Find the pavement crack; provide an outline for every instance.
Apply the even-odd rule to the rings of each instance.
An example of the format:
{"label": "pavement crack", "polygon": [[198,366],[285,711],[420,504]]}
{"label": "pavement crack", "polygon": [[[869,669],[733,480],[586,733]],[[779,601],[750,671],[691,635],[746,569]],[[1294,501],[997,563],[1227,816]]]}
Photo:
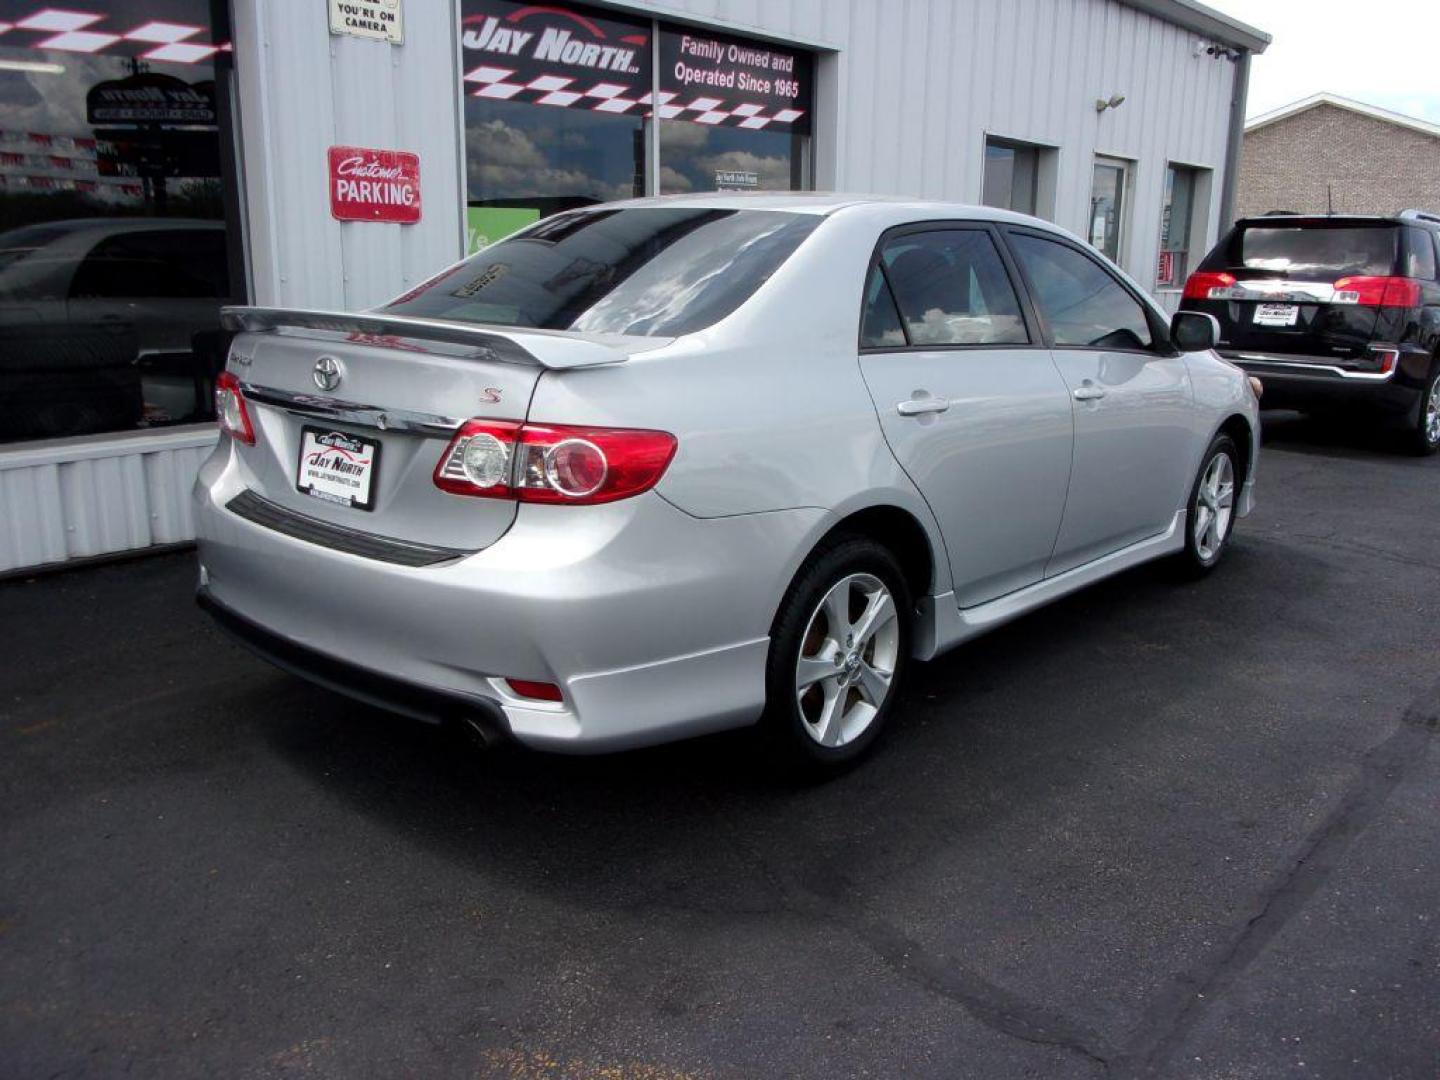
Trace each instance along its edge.
{"label": "pavement crack", "polygon": [[1283,929],[1324,885],[1355,839],[1372,823],[1404,776],[1422,761],[1440,724],[1440,685],[1438,681],[1407,706],[1393,732],[1363,755],[1360,774],[1334,808],[1305,839],[1289,868],[1262,894],[1256,910],[1207,969],[1179,978],[1170,989],[1157,996],[1127,1047],[1113,1060],[1109,1075],[1122,1079],[1170,1076],[1170,1063],[1210,1007],[1227,993]]}
{"label": "pavement crack", "polygon": [[1060,1048],[1080,1055],[1107,1070],[1112,1052],[1099,1034],[1018,996],[968,970],[935,954],[887,923],[873,920],[848,924],[851,931],[904,979],[961,1006],[973,1018],[1000,1034],[1032,1044]]}

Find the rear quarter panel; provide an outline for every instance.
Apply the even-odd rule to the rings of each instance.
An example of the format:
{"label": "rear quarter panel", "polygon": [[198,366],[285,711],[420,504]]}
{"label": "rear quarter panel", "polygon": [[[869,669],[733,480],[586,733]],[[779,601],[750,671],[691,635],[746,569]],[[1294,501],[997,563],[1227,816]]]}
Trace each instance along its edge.
{"label": "rear quarter panel", "polygon": [[864,275],[876,238],[891,222],[863,213],[829,218],[748,302],[715,326],[621,365],[544,374],[537,386],[530,410],[531,421],[654,428],[677,435],[678,454],[657,489],[660,495],[691,516],[713,518],[811,508],[824,510],[814,540],[843,515],[876,505],[895,505],[912,513],[929,533],[937,565],[945,563],[942,545],[928,507],[898,465],[885,442],[858,365],[858,328]]}

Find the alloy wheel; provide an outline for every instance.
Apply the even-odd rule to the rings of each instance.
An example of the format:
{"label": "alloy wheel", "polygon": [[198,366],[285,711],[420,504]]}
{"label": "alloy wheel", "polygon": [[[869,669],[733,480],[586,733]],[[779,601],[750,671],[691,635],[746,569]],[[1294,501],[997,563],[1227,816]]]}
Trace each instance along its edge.
{"label": "alloy wheel", "polygon": [[1424,431],[1427,441],[1432,445],[1440,443],[1440,378],[1437,378],[1431,385],[1425,408],[1425,427]]}
{"label": "alloy wheel", "polygon": [[891,591],[878,577],[863,572],[841,578],[823,597],[808,621],[794,675],[796,699],[806,733],[823,747],[840,747],[854,741],[869,727],[888,696],[899,659],[900,620]]}
{"label": "alloy wheel", "polygon": [[1233,516],[1234,490],[1234,466],[1228,453],[1219,452],[1210,460],[1203,473],[1198,492],[1193,536],[1196,553],[1207,563],[1216,558],[1227,537]]}

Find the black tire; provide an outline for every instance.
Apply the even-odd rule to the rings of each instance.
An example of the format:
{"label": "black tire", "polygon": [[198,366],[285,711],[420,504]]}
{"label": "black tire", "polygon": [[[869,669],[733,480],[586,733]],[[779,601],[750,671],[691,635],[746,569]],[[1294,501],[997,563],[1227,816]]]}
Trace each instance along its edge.
{"label": "black tire", "polygon": [[[1236,519],[1235,512],[1244,479],[1239,452],[1233,439],[1228,435],[1221,433],[1214,438],[1201,459],[1201,464],[1194,481],[1187,506],[1185,547],[1183,552],[1177,554],[1175,561],[1186,577],[1196,578],[1208,574],[1219,564],[1232,538]],[[1233,486],[1229,516],[1223,527],[1223,535],[1203,546],[1197,533],[1197,524],[1200,520],[1202,485],[1216,460],[1221,455],[1228,457]]]}
{"label": "black tire", "polygon": [[[902,693],[912,640],[913,604],[903,571],[894,555],[886,547],[864,536],[841,537],[814,552],[800,569],[782,601],[773,624],[766,676],[767,706],[760,725],[782,768],[791,774],[820,779],[844,771],[865,756],[879,738]],[[893,667],[887,692],[861,732],[841,745],[823,745],[819,740],[820,725],[806,715],[815,712],[814,693],[826,694],[835,684],[828,679],[801,698],[797,689],[797,670],[803,646],[817,647],[817,638],[829,645],[828,627],[817,609],[835,586],[855,575],[867,576],[881,582],[894,602],[896,642],[883,630],[885,651],[894,650]],[[845,689],[846,701],[869,704],[859,680]],[[851,593],[858,605],[865,599],[863,576]],[[853,650],[879,656],[871,645],[862,643]],[[837,676],[849,666],[837,663]]]}
{"label": "black tire", "polygon": [[1430,456],[1440,450],[1440,426],[1431,427],[1429,407],[1433,404],[1440,409],[1440,366],[1436,366],[1432,372],[1419,401],[1417,419],[1405,436],[1406,448],[1412,453],[1418,456]]}

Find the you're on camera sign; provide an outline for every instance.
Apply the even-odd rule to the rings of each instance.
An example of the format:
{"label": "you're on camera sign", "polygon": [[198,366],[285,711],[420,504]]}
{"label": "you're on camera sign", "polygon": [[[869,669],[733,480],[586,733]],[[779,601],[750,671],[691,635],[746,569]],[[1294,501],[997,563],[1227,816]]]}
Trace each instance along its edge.
{"label": "you're on camera sign", "polygon": [[387,40],[395,45],[403,42],[402,0],[329,0],[330,30],[332,34],[342,34],[380,40]]}

